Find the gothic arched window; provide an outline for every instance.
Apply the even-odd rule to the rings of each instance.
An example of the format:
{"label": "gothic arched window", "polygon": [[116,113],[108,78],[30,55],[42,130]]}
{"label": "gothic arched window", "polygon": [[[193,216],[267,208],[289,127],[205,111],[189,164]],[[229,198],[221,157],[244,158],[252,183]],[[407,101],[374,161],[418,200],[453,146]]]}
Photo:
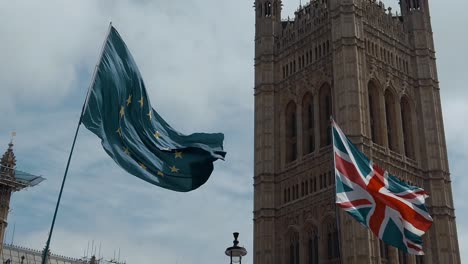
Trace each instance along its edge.
{"label": "gothic arched window", "polygon": [[295,243],[295,257],[296,255],[295,260],[296,260],[295,264],[300,264],[300,247],[299,238]]}
{"label": "gothic arched window", "polygon": [[286,110],[286,158],[287,162],[290,162],[296,160],[297,156],[297,133],[296,110],[296,104],[292,101],[287,105]]}
{"label": "gothic arched window", "polygon": [[295,264],[295,249],[294,242],[290,242],[289,249],[289,263],[291,264]]}
{"label": "gothic arched window", "polygon": [[409,7],[411,10],[416,9],[420,9],[420,1],[418,0],[409,0]]}
{"label": "gothic arched window", "polygon": [[396,120],[396,112],[395,97],[392,92],[388,88],[385,93],[385,111],[386,115],[387,133],[388,144],[389,148],[393,151],[398,151],[397,125]]}
{"label": "gothic arched window", "polygon": [[407,261],[407,254],[400,250],[398,250],[398,258],[399,264],[405,264],[409,263]]}
{"label": "gothic arched window", "polygon": [[369,113],[370,121],[369,119],[370,127],[370,135],[373,142],[380,145],[383,145],[382,130],[381,108],[379,102],[380,104],[380,95],[378,87],[375,81],[371,80],[368,84],[368,97]]}
{"label": "gothic arched window", "polygon": [[313,152],[315,148],[315,135],[314,114],[314,110],[313,97],[309,94],[305,94],[302,104],[302,130],[303,136],[303,154],[305,155]]}
{"label": "gothic arched window", "polygon": [[320,132],[320,146],[323,147],[331,144],[331,130],[330,117],[332,114],[332,102],[331,89],[328,84],[324,84],[320,89],[319,94],[319,100]]}
{"label": "gothic arched window", "polygon": [[319,254],[318,235],[317,228],[313,227],[309,230],[308,234],[307,243],[307,264],[318,264],[319,262]]}
{"label": "gothic arched window", "polygon": [[383,241],[379,240],[379,245],[380,253],[381,263],[384,264],[389,263],[389,249],[388,245],[386,245]]}
{"label": "gothic arched window", "polygon": [[265,2],[265,17],[270,17],[271,15],[272,4],[269,2]]}
{"label": "gothic arched window", "polygon": [[335,220],[331,218],[329,218],[327,222],[327,226],[325,235],[326,241],[326,252],[327,260],[332,261],[338,260],[340,256],[339,248],[338,233]]}
{"label": "gothic arched window", "polygon": [[416,264],[424,264],[424,255],[417,255],[415,259],[416,260]]}
{"label": "gothic arched window", "polygon": [[405,95],[401,100],[401,113],[403,133],[404,145],[405,155],[410,158],[414,158],[415,154],[414,141],[413,143],[414,138],[414,135],[412,127],[413,126],[412,121],[412,112],[410,104],[408,99]]}
{"label": "gothic arched window", "polygon": [[288,251],[288,264],[299,264],[300,262],[300,249],[299,236],[298,232],[291,231],[288,236],[289,236]]}

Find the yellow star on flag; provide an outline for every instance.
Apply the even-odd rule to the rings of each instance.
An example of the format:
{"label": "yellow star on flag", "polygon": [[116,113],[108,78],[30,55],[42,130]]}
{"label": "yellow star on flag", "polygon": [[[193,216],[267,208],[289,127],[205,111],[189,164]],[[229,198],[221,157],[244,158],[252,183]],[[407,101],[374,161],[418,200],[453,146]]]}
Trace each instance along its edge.
{"label": "yellow star on flag", "polygon": [[150,120],[152,120],[152,108],[147,115],[148,115]]}
{"label": "yellow star on flag", "polygon": [[184,158],[182,156],[182,152],[180,152],[176,151],[175,154],[175,158],[182,158],[180,159]]}
{"label": "yellow star on flag", "polygon": [[130,155],[130,151],[129,151],[128,147],[126,147],[124,148],[124,152],[126,155]]}
{"label": "yellow star on flag", "polygon": [[127,106],[131,103],[132,99],[132,95],[129,95],[128,99],[126,100],[127,104]]}
{"label": "yellow star on flag", "polygon": [[119,127],[116,131],[121,137],[122,135],[122,129]]}
{"label": "yellow star on flag", "polygon": [[121,119],[123,117],[125,112],[124,107],[125,106],[121,106],[120,113],[119,111],[120,114]]}
{"label": "yellow star on flag", "polygon": [[157,174],[159,176],[164,177],[164,173],[162,171],[158,171]]}
{"label": "yellow star on flag", "polygon": [[140,167],[144,170],[147,170],[147,168],[143,163],[139,163]]}
{"label": "yellow star on flag", "polygon": [[154,137],[158,139],[159,139],[161,135],[159,131],[157,131],[154,133]]}
{"label": "yellow star on flag", "polygon": [[178,173],[179,171],[179,169],[174,166],[172,166],[171,168],[170,166],[171,172]]}
{"label": "yellow star on flag", "polygon": [[141,107],[143,107],[144,103],[144,97],[142,96],[140,100],[137,102],[139,102]]}

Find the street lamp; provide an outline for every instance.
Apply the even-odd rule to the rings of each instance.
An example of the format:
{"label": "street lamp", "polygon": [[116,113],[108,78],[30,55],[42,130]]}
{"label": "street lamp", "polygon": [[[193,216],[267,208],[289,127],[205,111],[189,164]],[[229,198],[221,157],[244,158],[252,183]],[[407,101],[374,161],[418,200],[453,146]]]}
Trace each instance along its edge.
{"label": "street lamp", "polygon": [[233,246],[226,249],[225,254],[230,257],[230,264],[237,263],[241,264],[242,257],[246,255],[247,253],[246,249],[244,247],[240,247],[238,246],[239,242],[237,239],[239,235],[239,233],[238,232],[234,232],[233,235],[234,237]]}

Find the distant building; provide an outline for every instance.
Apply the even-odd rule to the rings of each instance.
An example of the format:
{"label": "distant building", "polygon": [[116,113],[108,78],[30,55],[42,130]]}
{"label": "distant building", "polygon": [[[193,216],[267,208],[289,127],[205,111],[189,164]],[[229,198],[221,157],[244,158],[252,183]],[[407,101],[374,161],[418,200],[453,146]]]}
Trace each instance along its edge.
{"label": "distant building", "polygon": [[[2,260],[2,264],[41,264],[42,258],[42,251],[6,244],[3,245]],[[78,264],[91,263],[83,259],[78,259],[61,256],[53,254],[49,254],[48,264]]]}
{"label": "distant building", "polygon": [[[8,148],[0,160],[0,238],[3,242],[7,224],[7,220],[12,192],[19,191],[25,188],[35,186],[44,180],[42,177],[23,172],[16,169],[16,158],[13,149],[13,142],[10,142]],[[42,256],[42,251],[22,247],[18,246],[0,243],[0,249],[2,264],[41,264]],[[47,264],[125,264],[125,262],[110,260],[99,259],[94,256],[90,257],[74,258],[52,254],[49,251]]]}
{"label": "distant building", "polygon": [[[6,244],[3,245],[2,260],[2,264],[41,264],[42,258],[42,251],[27,248]],[[49,254],[48,264],[125,264],[124,262],[112,261],[108,261],[103,259],[99,259],[93,256],[90,258],[83,257],[81,258],[74,258],[53,254]]]}
{"label": "distant building", "polygon": [[[460,263],[460,257],[442,114],[434,46],[430,16],[429,0],[400,0],[401,14],[385,7],[381,0],[308,0],[299,7],[292,18],[281,19],[282,0],[255,0],[255,87],[254,206],[254,264],[350,264],[354,263],[397,264],[419,264]],[[423,239],[425,256],[410,256],[384,244],[369,231],[335,206],[334,166],[329,118],[331,114],[354,143],[378,164],[407,183],[423,187],[430,195],[427,201],[434,223]]]}
{"label": "distant building", "polygon": [[[11,196],[12,192],[19,191],[25,188],[34,186],[38,184],[43,181],[43,178],[39,176],[36,176],[16,170],[16,159],[15,155],[13,151],[13,141],[11,141],[8,148],[2,157],[0,161],[0,237],[0,241],[4,241],[4,237],[7,224],[7,219],[9,211],[10,201]],[[3,245],[0,242],[0,253]]]}

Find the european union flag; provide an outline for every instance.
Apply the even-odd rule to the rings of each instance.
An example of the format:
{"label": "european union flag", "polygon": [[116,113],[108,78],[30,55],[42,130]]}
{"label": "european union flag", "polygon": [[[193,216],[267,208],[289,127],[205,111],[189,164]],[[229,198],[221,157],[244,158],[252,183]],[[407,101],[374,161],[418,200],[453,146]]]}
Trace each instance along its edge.
{"label": "european union flag", "polygon": [[206,182],[213,170],[213,162],[218,159],[223,159],[226,154],[223,150],[223,143],[224,135],[220,133],[213,134],[199,133],[184,135],[178,132],[165,122],[151,106],[142,77],[132,56],[118,32],[111,26],[110,30],[88,99],[85,111],[82,117],[82,122],[88,129],[101,138],[104,149],[114,160],[118,164],[128,172],[148,182],[167,189],[183,192],[194,190]]}

